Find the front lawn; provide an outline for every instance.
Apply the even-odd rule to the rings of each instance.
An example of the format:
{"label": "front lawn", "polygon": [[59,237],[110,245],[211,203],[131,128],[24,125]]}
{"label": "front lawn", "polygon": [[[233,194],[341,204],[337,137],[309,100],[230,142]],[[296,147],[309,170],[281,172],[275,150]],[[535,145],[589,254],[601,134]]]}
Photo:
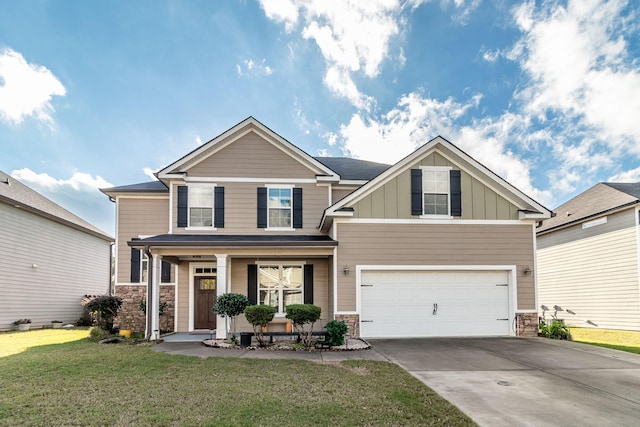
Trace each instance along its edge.
{"label": "front lawn", "polygon": [[[0,422],[3,426],[28,425],[165,426],[169,425],[202,426],[226,425],[241,426],[271,425],[284,426],[317,425],[329,426],[356,425],[409,425],[466,426],[475,424],[457,409],[419,381],[394,364],[382,362],[359,361],[325,364],[300,360],[278,360],[219,358],[202,359],[154,352],[149,345],[99,345],[83,339],[58,345],[34,346],[20,353],[0,358]],[[0,348],[4,348],[8,334],[0,334]]]}
{"label": "front lawn", "polygon": [[632,331],[612,330],[589,328],[570,328],[573,341],[585,343],[625,351],[640,354],[640,332]]}

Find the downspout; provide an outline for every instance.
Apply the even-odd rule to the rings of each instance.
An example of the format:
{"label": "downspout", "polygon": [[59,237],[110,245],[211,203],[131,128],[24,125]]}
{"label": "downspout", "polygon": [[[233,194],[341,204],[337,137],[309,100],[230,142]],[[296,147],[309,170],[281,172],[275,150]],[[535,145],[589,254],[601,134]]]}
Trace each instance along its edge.
{"label": "downspout", "polygon": [[148,245],[145,244],[144,251],[147,256],[147,274],[148,278],[147,285],[147,292],[146,315],[146,319],[145,340],[149,340],[152,332],[152,321],[151,316],[153,300],[152,296],[153,290],[152,282],[153,276],[153,268],[149,268],[152,262],[152,256]]}

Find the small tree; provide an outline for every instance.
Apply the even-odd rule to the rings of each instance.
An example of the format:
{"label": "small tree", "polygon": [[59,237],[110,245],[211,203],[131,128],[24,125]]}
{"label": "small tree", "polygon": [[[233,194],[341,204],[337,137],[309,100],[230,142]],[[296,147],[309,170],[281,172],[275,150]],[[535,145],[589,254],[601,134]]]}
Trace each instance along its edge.
{"label": "small tree", "polygon": [[[321,307],[310,304],[294,304],[286,306],[287,313],[285,318],[292,320],[294,328],[297,330],[302,337],[303,343],[306,347],[310,347],[311,345],[312,332],[314,323],[320,318],[321,312]],[[304,326],[308,324],[308,328]]]}
{"label": "small tree", "polygon": [[274,317],[276,312],[276,308],[266,305],[252,305],[245,308],[244,313],[247,320],[253,327],[256,338],[261,347],[265,347],[266,345],[264,341],[263,329]]}
{"label": "small tree", "polygon": [[97,324],[103,329],[110,333],[114,333],[113,322],[122,304],[122,300],[120,297],[108,295],[101,295],[87,302],[86,306],[89,311],[95,313]]}
{"label": "small tree", "polygon": [[241,294],[233,293],[226,293],[218,297],[212,308],[213,312],[223,317],[229,317],[231,321],[232,339],[234,339],[236,335],[236,326],[237,316],[243,313],[250,303],[247,297]]}

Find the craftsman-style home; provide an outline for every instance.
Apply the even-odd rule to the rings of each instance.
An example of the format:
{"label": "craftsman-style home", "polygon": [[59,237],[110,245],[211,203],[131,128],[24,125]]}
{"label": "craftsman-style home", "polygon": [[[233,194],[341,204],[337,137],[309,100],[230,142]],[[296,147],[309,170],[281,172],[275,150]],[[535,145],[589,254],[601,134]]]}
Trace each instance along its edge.
{"label": "craftsman-style home", "polygon": [[[151,310],[147,310],[147,334],[154,340],[163,328],[159,314],[160,301],[166,303],[165,316],[174,331],[185,332],[216,329],[217,337],[226,337],[225,319],[215,316],[210,309],[218,296],[229,292],[246,294],[252,303],[268,304],[278,309],[272,328],[283,328],[286,306],[295,303],[312,303],[322,308],[322,321],[345,319],[353,336],[372,337],[485,336],[536,335],[537,325],[534,242],[536,224],[552,213],[440,136],[428,142],[393,166],[352,159],[311,156],[251,117],[157,172],[158,181],[101,190],[117,204],[116,291],[133,311],[151,289]],[[239,328],[249,330],[249,324],[240,322]]]}

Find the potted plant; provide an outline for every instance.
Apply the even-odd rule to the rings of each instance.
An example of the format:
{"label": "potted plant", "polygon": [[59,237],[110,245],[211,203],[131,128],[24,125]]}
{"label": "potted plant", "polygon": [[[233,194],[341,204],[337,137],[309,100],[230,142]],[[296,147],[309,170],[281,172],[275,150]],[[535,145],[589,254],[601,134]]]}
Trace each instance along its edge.
{"label": "potted plant", "polygon": [[13,323],[17,328],[18,331],[27,331],[30,329],[31,319],[19,319],[13,322]]}
{"label": "potted plant", "polygon": [[58,320],[53,320],[51,321],[52,327],[53,329],[57,329],[61,328],[62,324],[62,322]]}

